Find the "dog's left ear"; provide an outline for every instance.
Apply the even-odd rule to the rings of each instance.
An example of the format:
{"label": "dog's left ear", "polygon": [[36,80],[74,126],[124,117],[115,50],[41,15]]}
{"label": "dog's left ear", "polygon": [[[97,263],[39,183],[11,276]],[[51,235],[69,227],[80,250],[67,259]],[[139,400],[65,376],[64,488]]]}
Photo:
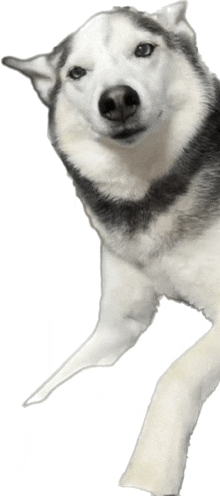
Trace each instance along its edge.
{"label": "dog's left ear", "polygon": [[166,30],[174,32],[175,34],[179,34],[189,38],[192,43],[196,44],[196,36],[194,31],[186,19],[187,1],[181,1],[176,3],[171,4],[164,7],[159,11],[153,14],[153,18],[159,22]]}
{"label": "dog's left ear", "polygon": [[24,60],[12,57],[5,57],[2,61],[3,64],[14,69],[19,71],[23,74],[31,79],[33,85],[41,100],[49,107],[50,102],[50,98],[51,92],[55,84],[56,80],[56,76],[54,60],[51,56],[51,54],[46,55],[39,55],[35,57]]}

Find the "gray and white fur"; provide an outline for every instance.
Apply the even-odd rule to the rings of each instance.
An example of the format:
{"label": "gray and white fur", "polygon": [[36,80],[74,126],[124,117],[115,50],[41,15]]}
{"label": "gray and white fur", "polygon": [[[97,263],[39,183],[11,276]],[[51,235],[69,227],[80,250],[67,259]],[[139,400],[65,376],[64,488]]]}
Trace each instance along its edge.
{"label": "gray and white fur", "polygon": [[220,83],[204,64],[198,53],[195,34],[185,18],[186,2],[177,2],[152,15],[129,8],[119,8],[97,14],[91,18],[78,30],[69,36],[50,53],[24,60],[7,56],[2,62],[29,77],[40,98],[49,107],[49,131],[52,144],[65,165],[92,225],[100,235],[102,246],[102,294],[99,319],[95,330],[88,340],[26,401],[25,405],[43,401],[56,387],[83,369],[93,366],[106,366],[114,364],[122,354],[132,346],[151,323],[162,295],[183,301],[199,310],[214,324],[211,330],[174,362],[159,380],[132,457],[119,484],[146,490],[157,496],[178,495],[182,484],[190,436],[196,424],[203,403],[216,387],[220,379],[220,113]]}

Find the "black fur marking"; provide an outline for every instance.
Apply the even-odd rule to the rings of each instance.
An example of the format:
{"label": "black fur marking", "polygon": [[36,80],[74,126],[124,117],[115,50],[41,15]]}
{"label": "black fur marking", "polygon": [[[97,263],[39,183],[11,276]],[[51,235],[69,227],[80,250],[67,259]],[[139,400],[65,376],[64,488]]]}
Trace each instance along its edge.
{"label": "black fur marking", "polygon": [[186,192],[186,185],[181,181],[177,181],[177,177],[169,177],[156,181],[151,187],[149,191],[142,200],[136,201],[113,199],[101,194],[93,182],[82,176],[78,170],[74,167],[68,166],[67,161],[64,159],[68,172],[72,177],[76,185],[77,191],[79,195],[91,209],[98,218],[102,222],[110,228],[119,227],[128,234],[134,234],[138,229],[145,230],[155,214],[164,211],[173,201],[177,196]]}
{"label": "black fur marking", "polygon": [[73,36],[74,35],[70,34],[60,43],[55,47],[54,47],[53,51],[49,54],[49,59],[50,57],[52,58],[57,55],[60,55],[58,62],[57,69],[61,69],[65,64],[68,56],[70,54],[71,48],[71,42],[73,38]]}
{"label": "black fur marking", "polygon": [[[207,177],[207,183],[202,179],[197,203],[191,215],[181,219],[179,230],[185,230],[184,225],[189,226],[191,221],[194,228],[200,224],[200,219],[208,218],[212,208],[216,213],[217,203],[220,204],[220,84],[216,79],[216,99],[215,106],[211,108],[208,116],[198,133],[191,141],[169,173],[154,181],[142,200],[135,201],[120,199],[112,199],[101,193],[95,183],[83,176],[75,166],[69,163],[67,156],[55,145],[56,150],[64,163],[69,174],[73,178],[78,194],[89,207],[101,222],[109,228],[120,228],[130,236],[138,230],[143,230],[147,229],[151,221],[159,214],[164,212],[182,195],[186,194],[195,175],[199,177],[201,173]],[[212,173],[215,168],[214,181]]]}
{"label": "black fur marking", "polygon": [[54,57],[59,56],[58,58],[57,67],[57,72],[58,76],[57,77],[56,82],[50,94],[49,113],[49,122],[50,120],[50,113],[51,109],[54,105],[56,95],[61,87],[61,83],[59,75],[59,71],[65,64],[69,54],[71,50],[71,43],[73,36],[74,35],[69,35],[58,45],[54,48],[52,52],[48,55],[49,60],[53,60]]}
{"label": "black fur marking", "polygon": [[206,74],[198,58],[198,50],[196,45],[183,33],[178,35],[173,32],[167,30],[160,25],[160,23],[148,16],[142,12],[128,12],[128,14],[133,21],[135,25],[142,29],[147,30],[155,34],[162,36],[165,42],[169,48],[176,51],[180,51],[185,54],[187,58],[200,75],[205,76]]}
{"label": "black fur marking", "polygon": [[169,38],[168,33],[159,23],[150,17],[147,16],[142,14],[143,13],[137,14],[133,12],[129,14],[134,18],[135,23],[139,28],[150,31],[154,34],[162,36],[165,38],[165,41],[169,42]]}

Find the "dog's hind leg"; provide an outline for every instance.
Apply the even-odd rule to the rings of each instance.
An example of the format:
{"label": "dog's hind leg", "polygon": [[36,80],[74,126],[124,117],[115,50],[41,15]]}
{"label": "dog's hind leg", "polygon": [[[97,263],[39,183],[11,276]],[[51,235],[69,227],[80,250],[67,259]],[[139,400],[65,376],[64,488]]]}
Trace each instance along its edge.
{"label": "dog's hind leg", "polygon": [[215,389],[220,379],[220,323],[215,326],[177,360],[171,366],[164,375],[160,378],[147,413],[137,444],[127,469],[123,475],[120,482],[121,486],[134,487],[151,491],[155,496],[178,495],[183,478],[190,436],[195,426],[204,401]]}
{"label": "dog's hind leg", "polygon": [[34,403],[43,401],[56,387],[83,369],[94,366],[106,366],[111,365],[128,349],[134,345],[140,335],[150,323],[156,308],[157,301],[155,296],[140,269],[119,259],[105,249],[102,250],[102,296],[100,306],[100,312],[98,324],[94,332],[86,342],[34,393],[25,401],[24,406]]}

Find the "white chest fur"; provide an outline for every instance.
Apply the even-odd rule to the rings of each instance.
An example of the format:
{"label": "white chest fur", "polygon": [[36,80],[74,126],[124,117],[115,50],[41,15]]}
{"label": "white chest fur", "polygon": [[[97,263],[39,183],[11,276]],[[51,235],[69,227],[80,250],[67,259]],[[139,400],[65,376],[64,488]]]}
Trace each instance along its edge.
{"label": "white chest fur", "polygon": [[165,295],[171,298],[180,298],[204,312],[208,318],[214,318],[219,311],[220,291],[220,271],[219,264],[220,242],[220,225],[219,221],[201,234],[179,233],[176,228],[179,214],[190,207],[190,194],[181,199],[167,212],[160,215],[150,226],[146,231],[138,231],[133,236],[126,235],[119,229],[109,230],[93,216],[87,207],[86,210],[95,228],[99,233],[105,245],[120,258],[140,268],[159,296]]}

